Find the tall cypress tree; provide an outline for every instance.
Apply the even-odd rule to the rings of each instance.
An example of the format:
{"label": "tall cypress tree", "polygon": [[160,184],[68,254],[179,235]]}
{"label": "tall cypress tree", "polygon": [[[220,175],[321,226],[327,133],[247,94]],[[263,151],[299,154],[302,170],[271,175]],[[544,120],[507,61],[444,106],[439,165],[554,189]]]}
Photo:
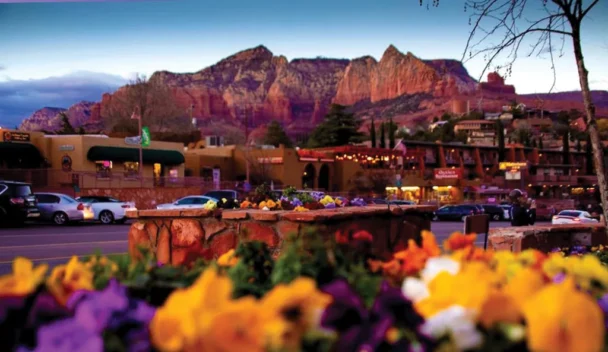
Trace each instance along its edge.
{"label": "tall cypress tree", "polygon": [[374,119],[373,118],[371,119],[370,134],[371,146],[372,148],[376,148],[377,144],[376,137],[376,132]]}
{"label": "tall cypress tree", "polygon": [[505,157],[505,142],[504,127],[502,123],[499,119],[496,123],[496,131],[498,143],[498,148],[499,162],[500,162],[504,161]]}
{"label": "tall cypress tree", "polygon": [[380,128],[380,140],[379,147],[382,148],[386,148],[385,133],[385,124],[383,123],[381,123]]}
{"label": "tall cypress tree", "polygon": [[389,138],[389,147],[390,149],[394,149],[395,147],[395,135],[396,129],[392,117],[389,120],[388,130]]}

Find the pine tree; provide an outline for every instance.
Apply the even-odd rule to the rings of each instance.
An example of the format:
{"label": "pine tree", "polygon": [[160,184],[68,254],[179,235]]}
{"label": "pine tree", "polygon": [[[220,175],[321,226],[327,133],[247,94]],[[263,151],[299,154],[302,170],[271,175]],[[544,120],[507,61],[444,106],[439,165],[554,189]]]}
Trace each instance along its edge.
{"label": "pine tree", "polygon": [[282,144],[286,147],[290,148],[293,144],[291,140],[287,135],[285,131],[281,125],[276,121],[272,121],[268,126],[263,142],[268,145],[273,145],[277,147]]}
{"label": "pine tree", "polygon": [[376,148],[377,144],[376,137],[376,132],[374,119],[373,118],[371,119],[370,134],[371,146],[372,148]]}
{"label": "pine tree", "polygon": [[74,134],[77,132],[76,131],[71,124],[67,115],[64,111],[59,114],[61,117],[61,128],[58,132],[58,134]]}
{"label": "pine tree", "polygon": [[359,143],[364,140],[364,134],[358,131],[361,125],[361,121],[355,118],[354,114],[347,112],[346,107],[341,105],[333,104],[330,109],[329,113],[325,116],[325,120],[314,129],[308,141],[308,146],[312,148],[326,147],[347,145],[351,143]]}
{"label": "pine tree", "polygon": [[386,149],[385,131],[385,124],[383,123],[381,123],[380,128],[380,140],[379,147],[384,149],[385,147]]}

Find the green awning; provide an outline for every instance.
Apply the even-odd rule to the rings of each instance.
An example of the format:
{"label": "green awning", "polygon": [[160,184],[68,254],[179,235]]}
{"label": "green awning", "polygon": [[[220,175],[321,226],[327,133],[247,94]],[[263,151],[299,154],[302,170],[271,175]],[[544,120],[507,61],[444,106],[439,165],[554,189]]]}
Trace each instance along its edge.
{"label": "green awning", "polygon": [[0,142],[0,161],[3,160],[12,165],[31,166],[39,167],[43,160],[43,158],[38,149],[33,145],[28,143],[6,142]]}
{"label": "green awning", "polygon": [[[102,146],[95,146],[90,148],[87,154],[87,159],[93,161],[103,161],[124,162],[128,161],[135,162],[139,162],[139,149],[135,148],[112,147]],[[178,151],[172,150],[143,149],[143,164],[150,164],[157,163],[165,165],[176,165],[183,164],[185,161],[183,154]]]}

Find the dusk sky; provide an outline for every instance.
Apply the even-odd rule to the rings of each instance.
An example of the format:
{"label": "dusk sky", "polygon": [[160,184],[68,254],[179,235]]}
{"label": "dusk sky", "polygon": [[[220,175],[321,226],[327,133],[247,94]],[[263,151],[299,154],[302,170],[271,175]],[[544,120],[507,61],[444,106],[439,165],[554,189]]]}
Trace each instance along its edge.
{"label": "dusk sky", "polygon": [[[386,48],[392,43],[402,52],[410,52],[423,59],[446,58],[460,59],[469,32],[468,17],[460,0],[442,0],[438,8],[419,7],[419,0],[313,0],[297,2],[276,0],[238,1],[183,0],[163,1],[31,3],[4,3],[0,0],[0,126],[14,126],[34,111],[45,106],[67,107],[81,100],[99,101],[103,92],[114,90],[138,73],[149,75],[158,70],[189,72],[197,71],[241,50],[263,44],[276,55],[285,55],[288,59],[317,56],[347,58],[371,55],[379,59]],[[589,70],[592,89],[608,90],[608,38],[608,1],[601,1],[585,21],[583,42],[586,62]],[[519,59],[507,81],[515,85],[519,93],[546,92],[551,86],[553,76],[548,57]],[[558,75],[556,91],[579,90],[578,77],[570,44],[566,43],[565,56],[556,61]],[[465,63],[472,77],[478,78],[484,63],[481,59]]]}

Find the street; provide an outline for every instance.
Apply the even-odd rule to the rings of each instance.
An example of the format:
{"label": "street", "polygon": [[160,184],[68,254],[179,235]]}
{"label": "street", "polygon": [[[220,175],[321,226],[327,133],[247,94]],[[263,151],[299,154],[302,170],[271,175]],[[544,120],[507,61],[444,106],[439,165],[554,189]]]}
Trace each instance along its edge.
{"label": "street", "polygon": [[[118,254],[127,252],[127,235],[130,224],[118,225],[79,224],[62,227],[50,225],[38,224],[27,226],[23,228],[0,229],[0,275],[10,272],[13,259],[17,256],[24,256],[33,260],[36,264],[47,263],[52,267],[67,262],[73,254],[82,257],[92,254],[98,250],[105,254]],[[432,229],[440,246],[451,233],[457,231],[463,231],[463,222],[432,222]],[[511,225],[507,222],[492,222],[490,227],[507,227]],[[479,236],[476,242],[477,246],[483,246],[483,236]]]}

